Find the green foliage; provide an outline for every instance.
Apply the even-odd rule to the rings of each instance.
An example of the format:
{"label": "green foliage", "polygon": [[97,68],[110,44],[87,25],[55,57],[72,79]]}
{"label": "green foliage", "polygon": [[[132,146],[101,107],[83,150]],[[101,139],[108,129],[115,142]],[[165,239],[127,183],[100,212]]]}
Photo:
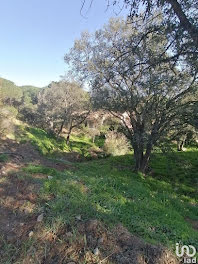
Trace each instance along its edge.
{"label": "green foliage", "polygon": [[8,104],[12,105],[14,101],[19,101],[21,99],[22,95],[22,90],[12,82],[8,80],[1,78],[0,79],[0,99],[5,102],[10,103]]}
{"label": "green foliage", "polygon": [[63,128],[67,127],[70,132],[74,127],[78,127],[85,119],[89,111],[89,96],[87,92],[83,90],[79,84],[75,82],[59,81],[61,82],[52,82],[47,88],[43,89],[38,98],[38,110],[39,118],[38,123],[41,124],[42,122],[42,127],[49,131],[57,132],[59,136]]}
{"label": "green foliage", "polygon": [[148,166],[150,156],[153,148],[162,137],[169,135],[172,129],[181,131],[181,126],[185,123],[183,119],[184,111],[190,107],[192,98],[197,90],[197,71],[192,71],[184,64],[172,63],[172,49],[169,53],[170,43],[165,26],[162,26],[162,16],[154,14],[150,21],[142,15],[134,19],[132,25],[123,19],[117,18],[110,19],[108,24],[93,34],[86,32],[82,33],[81,38],[75,41],[74,45],[65,56],[65,61],[68,65],[72,73],[75,73],[76,78],[83,79],[90,83],[91,97],[94,108],[111,112],[116,117],[120,119],[120,123],[124,134],[129,140],[134,150],[136,162],[136,170],[140,171],[144,173]]}
{"label": "green foliage", "polygon": [[0,162],[5,162],[9,160],[9,159],[8,155],[4,154],[0,154]]}
{"label": "green foliage", "polygon": [[30,141],[33,145],[37,147],[41,154],[45,155],[47,154],[51,154],[55,152],[68,152],[69,150],[69,148],[65,141],[66,140],[62,138],[58,138],[58,139],[53,135],[50,134],[43,130],[38,128],[26,127],[27,128],[22,128],[23,134],[20,135],[20,139],[21,143],[28,141]]}
{"label": "green foliage", "polygon": [[104,149],[106,153],[111,155],[113,156],[117,156],[124,155],[128,153],[129,153],[129,147],[130,147],[129,143],[124,135],[120,133],[112,131],[111,131],[106,134],[106,137],[104,145]]}
{"label": "green foliage", "polygon": [[62,137],[55,137],[55,135],[49,133],[44,130],[37,128],[28,127],[24,128],[21,128],[22,132],[20,135],[18,140],[22,143],[29,141],[39,150],[41,154],[46,155],[52,154],[57,155],[58,153],[62,154],[65,152],[76,152],[83,156],[84,157],[90,157],[90,148],[97,150],[98,149],[97,145],[92,142],[90,138],[88,138],[84,135],[79,136],[71,135],[70,139],[70,143],[68,146],[66,143],[66,139]]}
{"label": "green foliage", "polygon": [[[169,180],[169,173],[166,169],[166,158],[162,159],[160,154],[155,154],[152,163],[152,169],[157,177],[150,176],[145,178],[140,174],[136,174],[132,172],[132,156],[130,155],[115,157],[88,162],[76,164],[76,169],[73,171],[58,172],[54,170],[38,166],[32,166],[27,169],[29,173],[44,173],[48,175],[53,175],[53,180],[45,180],[41,195],[44,196],[53,194],[55,198],[46,204],[46,224],[50,225],[61,219],[62,224],[66,223],[73,224],[77,215],[81,215],[83,221],[91,218],[98,219],[105,223],[107,226],[112,227],[116,224],[121,223],[131,232],[139,236],[152,243],[161,243],[164,245],[174,247],[176,242],[181,241],[185,244],[192,244],[197,247],[198,235],[186,218],[198,220],[197,211],[195,205],[196,201],[195,198],[196,184],[190,186],[189,182],[193,183],[196,176],[196,167],[195,158],[197,151],[193,150],[192,153],[190,151],[180,156],[181,162],[189,159],[190,154],[195,157],[190,165],[192,167],[187,180],[183,179],[182,175],[176,160],[172,164],[174,171],[177,172],[177,178]],[[184,187],[189,190],[190,187],[192,191],[184,193]],[[183,184],[178,184],[178,181],[183,182]],[[186,169],[183,166],[183,173]]]}
{"label": "green foliage", "polygon": [[20,86],[21,90],[22,90],[23,94],[22,100],[24,105],[29,105],[38,103],[37,102],[37,96],[39,92],[42,89],[34,86]]}

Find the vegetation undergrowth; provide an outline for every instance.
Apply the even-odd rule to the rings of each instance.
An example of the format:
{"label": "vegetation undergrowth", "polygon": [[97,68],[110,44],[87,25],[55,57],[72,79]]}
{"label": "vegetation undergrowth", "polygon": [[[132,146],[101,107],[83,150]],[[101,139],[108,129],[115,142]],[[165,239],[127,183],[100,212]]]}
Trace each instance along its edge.
{"label": "vegetation undergrowth", "polygon": [[9,160],[9,156],[6,154],[0,154],[0,162],[5,162]]}
{"label": "vegetation undergrowth", "polygon": [[42,129],[38,128],[28,127],[22,127],[22,125],[20,129],[22,132],[19,136],[18,141],[19,139],[20,143],[30,142],[38,149],[41,154],[45,155],[49,155],[66,152],[76,152],[83,156],[84,157],[90,157],[90,149],[98,150],[100,145],[101,145],[101,139],[96,139],[95,143],[92,142],[91,138],[87,137],[87,136],[82,134],[77,136],[73,135],[70,136],[70,142],[67,146],[66,141],[67,140],[63,137],[58,137],[58,138]]}
{"label": "vegetation undergrowth", "polygon": [[[174,153],[176,158],[167,166],[167,158],[157,153],[153,156],[151,165],[152,171],[150,176],[145,177],[141,174],[137,174],[132,172],[133,167],[131,155],[120,156],[80,163],[75,163],[76,170],[67,170],[60,172],[54,169],[30,165],[26,168],[26,172],[33,174],[36,173],[41,173],[53,176],[54,178],[45,180],[41,194],[41,199],[51,195],[55,198],[46,203],[45,207],[46,219],[46,225],[50,228],[59,224],[71,224],[75,222],[76,216],[80,215],[82,220],[93,219],[98,219],[110,227],[120,223],[126,227],[132,233],[151,243],[157,244],[160,243],[166,246],[174,248],[176,242],[198,246],[198,232],[194,230],[191,224],[188,220],[198,221],[196,202],[196,194],[197,186],[195,183],[197,179],[197,150],[193,149],[183,153]],[[188,168],[185,166],[188,162]]]}

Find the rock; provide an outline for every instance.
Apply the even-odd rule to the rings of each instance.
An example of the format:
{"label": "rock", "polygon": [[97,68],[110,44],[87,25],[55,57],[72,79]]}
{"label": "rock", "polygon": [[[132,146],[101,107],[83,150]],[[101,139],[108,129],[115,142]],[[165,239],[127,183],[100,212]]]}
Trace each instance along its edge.
{"label": "rock", "polygon": [[44,217],[44,214],[43,213],[41,214],[37,217],[37,222],[42,222]]}
{"label": "rock", "polygon": [[35,234],[34,233],[32,230],[29,234],[29,237],[31,237]]}
{"label": "rock", "polygon": [[53,179],[53,176],[48,176],[49,181],[50,180]]}
{"label": "rock", "polygon": [[79,216],[76,216],[76,219],[80,221],[81,219],[81,215],[77,215]]}
{"label": "rock", "polygon": [[93,252],[94,254],[94,255],[98,256],[100,252],[99,251],[98,247],[96,247]]}

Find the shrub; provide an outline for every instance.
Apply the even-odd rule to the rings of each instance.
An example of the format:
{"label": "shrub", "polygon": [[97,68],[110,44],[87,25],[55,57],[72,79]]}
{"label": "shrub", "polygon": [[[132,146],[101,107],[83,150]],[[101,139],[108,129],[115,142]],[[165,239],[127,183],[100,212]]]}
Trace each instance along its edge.
{"label": "shrub", "polygon": [[95,127],[91,128],[87,127],[83,127],[83,132],[84,132],[86,136],[90,137],[93,143],[95,142],[96,135],[97,136],[101,135],[100,134],[100,129]]}
{"label": "shrub", "polygon": [[10,133],[14,133],[15,129],[14,121],[16,117],[17,113],[17,109],[11,106],[6,106],[6,107],[1,105],[0,108],[0,134],[1,136],[5,136]]}
{"label": "shrub", "polygon": [[130,146],[128,141],[124,135],[120,133],[112,131],[109,131],[106,135],[106,137],[104,145],[104,150],[106,153],[111,155],[114,156],[124,155],[128,153],[129,152],[129,148]]}

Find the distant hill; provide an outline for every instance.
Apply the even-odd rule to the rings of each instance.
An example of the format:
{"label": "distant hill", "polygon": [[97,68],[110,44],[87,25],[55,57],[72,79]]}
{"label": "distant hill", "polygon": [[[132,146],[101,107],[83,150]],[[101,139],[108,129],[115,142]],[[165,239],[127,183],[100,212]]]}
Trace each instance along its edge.
{"label": "distant hill", "polygon": [[13,82],[4,78],[1,78],[0,76],[0,87],[7,88],[8,88],[12,87],[17,88],[15,87],[20,88],[25,91],[26,90],[30,91],[31,90],[40,91],[38,90],[43,89],[35,86],[29,85],[18,86]]}
{"label": "distant hill", "polygon": [[13,82],[9,80],[2,78],[0,78],[0,99],[4,101],[11,101],[15,100],[20,101],[23,97],[23,100],[27,102],[30,101],[33,103],[35,103],[37,93],[42,89],[38,87],[29,85],[19,86],[18,86]]}

